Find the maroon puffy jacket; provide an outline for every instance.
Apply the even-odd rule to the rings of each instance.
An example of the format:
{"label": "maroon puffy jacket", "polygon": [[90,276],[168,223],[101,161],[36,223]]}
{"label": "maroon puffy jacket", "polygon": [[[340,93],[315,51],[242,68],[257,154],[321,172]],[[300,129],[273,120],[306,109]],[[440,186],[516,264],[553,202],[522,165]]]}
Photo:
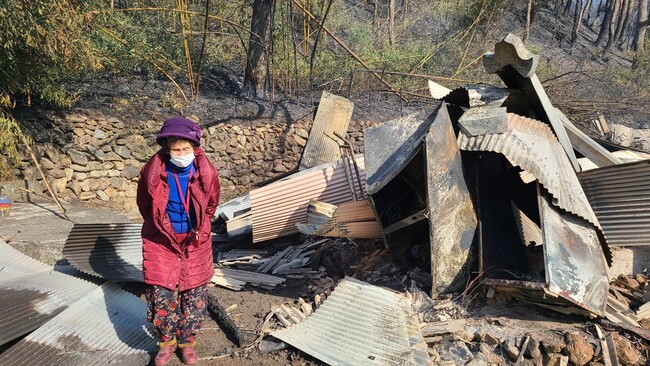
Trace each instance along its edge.
{"label": "maroon puffy jacket", "polygon": [[144,221],[142,229],[143,249],[143,271],[145,283],[162,286],[173,290],[178,286],[179,292],[197,287],[209,282],[214,273],[211,234],[211,220],[218,205],[220,190],[217,171],[200,147],[194,151],[196,172],[189,178],[190,200],[197,215],[196,219],[199,236],[199,245],[179,243],[175,240],[175,233],[166,211],[170,188],[167,182],[167,174],[164,164],[169,155],[161,149],[141,169],[137,195],[137,204]]}

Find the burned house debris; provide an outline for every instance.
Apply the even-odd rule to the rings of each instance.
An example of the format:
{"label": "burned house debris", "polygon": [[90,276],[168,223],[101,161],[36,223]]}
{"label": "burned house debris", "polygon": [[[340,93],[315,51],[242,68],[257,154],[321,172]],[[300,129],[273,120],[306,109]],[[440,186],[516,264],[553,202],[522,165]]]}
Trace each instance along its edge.
{"label": "burned house debris", "polygon": [[[650,175],[650,159],[628,163],[579,130],[549,99],[535,73],[539,57],[530,53],[516,36],[508,35],[483,60],[486,71],[500,76],[506,87],[468,86],[452,90],[429,81],[429,89],[435,102],[430,110],[384,122],[364,130],[363,154],[357,154],[345,137],[354,105],[347,99],[324,92],[298,170],[220,206],[215,215],[227,234],[215,235],[214,243],[250,236],[245,247],[232,246],[215,254],[215,272],[211,283],[237,292],[250,287],[271,292],[297,278],[309,283],[296,302],[280,304],[265,317],[258,339],[251,345],[270,352],[290,345],[325,363],[335,365],[409,365],[504,364],[503,359],[520,365],[526,357],[540,360],[543,349],[548,365],[585,364],[594,357],[593,344],[606,365],[616,365],[623,342],[615,337],[617,328],[650,342],[650,288],[645,275],[609,280],[608,269],[613,260],[612,247],[650,245],[648,179]],[[0,285],[9,290],[0,300],[13,310],[18,300],[33,304],[38,317],[18,318],[17,331],[0,336],[0,345],[39,328],[0,356],[0,361],[28,351],[38,355],[54,347],[83,347],[95,350],[94,331],[128,333],[106,341],[113,353],[89,352],[88,357],[107,357],[125,364],[148,363],[147,353],[155,346],[137,300],[110,282],[143,282],[139,224],[74,225],[62,254],[76,270],[100,278],[94,283],[12,257],[0,260],[10,270],[0,271]],[[531,335],[498,339],[474,327],[465,310],[451,294],[466,294],[478,281],[486,289],[487,303],[513,298],[561,313],[603,319],[593,334],[565,334],[556,347]],[[74,320],[84,318],[83,305],[100,308],[102,324],[95,330],[83,329]],[[232,327],[239,346],[246,340],[213,296],[208,307]],[[301,233],[300,242],[275,247],[262,242]],[[370,284],[390,275],[399,280],[400,291]],[[583,364],[570,349],[584,347],[593,352]],[[507,330],[509,320],[503,317],[488,320]],[[359,257],[362,239],[376,245]],[[46,339],[55,329],[68,329],[55,341]],[[105,321],[118,323],[114,329],[104,329]],[[77,359],[63,357],[56,365]],[[12,321],[12,312],[0,322]],[[113,309],[124,317],[112,318]],[[29,268],[31,276],[18,275]],[[457,334],[458,343],[448,335]]]}

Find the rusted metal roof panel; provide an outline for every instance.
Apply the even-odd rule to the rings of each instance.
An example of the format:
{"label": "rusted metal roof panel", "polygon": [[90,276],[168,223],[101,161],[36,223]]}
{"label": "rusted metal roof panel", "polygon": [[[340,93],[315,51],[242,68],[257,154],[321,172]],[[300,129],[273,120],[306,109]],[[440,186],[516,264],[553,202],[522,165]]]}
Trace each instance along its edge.
{"label": "rusted metal roof panel", "polygon": [[0,309],[0,326],[3,330],[0,334],[0,345],[4,344],[29,332],[36,329],[75,302],[98,287],[96,284],[62,273],[19,252],[4,242],[0,240],[0,269]]}
{"label": "rusted metal roof panel", "polygon": [[611,245],[616,246],[650,245],[650,199],[650,189],[648,185],[650,178],[650,160],[644,160],[637,162],[605,167],[583,172],[578,175],[587,196],[594,210]]}
{"label": "rusted metal roof panel", "polygon": [[427,346],[420,331],[419,321],[412,308],[410,301],[403,295],[347,277],[338,285],[327,299],[315,312],[302,322],[291,327],[273,332],[272,335],[330,365],[433,365],[427,353]]}
{"label": "rusted metal roof panel", "polygon": [[112,283],[106,283],[79,300],[64,311],[0,355],[0,365],[47,365],[56,366],[87,365],[101,365],[114,364],[124,366],[147,365],[150,360],[150,354],[156,349],[156,341],[152,335],[152,328],[146,321],[146,304],[135,296],[124,291]]}
{"label": "rusted metal roof panel", "polygon": [[474,206],[465,181],[460,151],[456,142],[456,138],[446,106],[444,105],[438,111],[425,139],[426,183],[427,190],[426,195],[429,225],[432,286],[433,293],[454,289],[460,286],[465,286],[465,282],[457,280],[467,273],[467,262],[477,225],[477,220]]}
{"label": "rusted metal roof panel", "polygon": [[333,205],[323,202],[316,201],[309,203],[306,224],[296,224],[299,231],[308,235],[317,235],[329,237],[370,238],[382,238],[382,230],[367,200],[347,202],[340,205]]}
{"label": "rusted metal roof panel", "polygon": [[443,103],[439,102],[431,114],[421,113],[402,117],[364,130],[364,154],[366,161],[368,195],[376,193],[397,175],[409,162],[415,154]]}
{"label": "rusted metal roof panel", "polygon": [[548,290],[598,315],[603,315],[607,304],[608,288],[608,281],[607,264],[600,243],[598,235],[592,225],[581,218],[562,212],[551,204],[550,199],[545,195],[540,193],[538,201],[543,235],[546,275]]}
{"label": "rusted metal roof panel", "polygon": [[304,170],[337,160],[341,158],[340,148],[336,134],[343,136],[347,131],[352,114],[354,105],[350,100],[324,91],[321,97],[316,116],[310,131],[309,137],[306,144],[298,170]]}
{"label": "rusted metal roof panel", "polygon": [[143,282],[142,265],[142,253],[141,224],[75,224],[66,241],[63,251],[63,256],[76,268],[85,273],[112,281],[129,282]]}
{"label": "rusted metal roof panel", "polygon": [[352,188],[360,195],[365,190],[363,186],[365,182],[365,169],[363,156],[359,155],[355,158],[360,171],[361,182],[353,181],[346,171],[344,159],[331,163],[326,164],[294,174],[286,178],[263,187],[250,191],[253,237],[253,242],[258,242],[287,235],[298,233],[295,223],[304,223],[307,219],[307,208],[310,201],[316,200],[335,205],[354,200]]}

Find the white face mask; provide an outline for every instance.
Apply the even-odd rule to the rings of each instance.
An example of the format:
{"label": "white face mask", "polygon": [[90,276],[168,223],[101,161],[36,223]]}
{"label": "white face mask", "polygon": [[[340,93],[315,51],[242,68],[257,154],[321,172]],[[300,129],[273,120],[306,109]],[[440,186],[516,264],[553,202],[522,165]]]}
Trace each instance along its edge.
{"label": "white face mask", "polygon": [[189,153],[189,154],[179,156],[170,154],[170,161],[175,165],[181,168],[184,168],[188,166],[193,162],[195,157],[193,153]]}

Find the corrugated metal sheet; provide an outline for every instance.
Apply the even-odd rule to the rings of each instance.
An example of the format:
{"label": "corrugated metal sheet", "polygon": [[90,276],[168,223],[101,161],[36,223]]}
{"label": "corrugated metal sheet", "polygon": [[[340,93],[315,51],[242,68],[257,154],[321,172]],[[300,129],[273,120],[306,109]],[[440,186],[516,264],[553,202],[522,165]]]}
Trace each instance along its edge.
{"label": "corrugated metal sheet", "polygon": [[347,277],[342,280],[323,304],[307,319],[289,328],[275,331],[271,335],[331,365],[434,365],[427,354],[427,346],[420,331],[419,321],[412,308],[410,301],[403,295]]}
{"label": "corrugated metal sheet", "polygon": [[603,315],[607,304],[608,288],[608,279],[607,264],[600,243],[599,237],[591,224],[580,218],[561,211],[550,203],[550,198],[540,192],[538,202],[539,206],[544,245],[545,271],[548,290],[598,315]]}
{"label": "corrugated metal sheet", "polygon": [[317,235],[329,237],[372,238],[382,238],[382,229],[377,221],[368,200],[362,200],[360,201],[346,202],[339,205],[333,205],[323,202],[316,201],[308,203],[307,224],[296,224],[299,231],[307,235]]}
{"label": "corrugated metal sheet", "polygon": [[483,62],[487,72],[492,73],[497,73],[509,88],[520,89],[525,93],[540,119],[550,125],[564,151],[574,171],[579,171],[580,167],[578,163],[572,146],[566,131],[535,72],[539,56],[533,54],[528,51],[520,37],[509,34],[496,44],[494,52],[484,54]]}
{"label": "corrugated metal sheet", "polygon": [[593,224],[599,227],[598,221],[590,205],[570,162],[549,126],[539,121],[508,113],[509,131],[501,134],[488,134],[480,136],[467,136],[461,131],[458,136],[458,144],[461,149],[469,151],[489,151],[503,154],[514,165],[519,166],[535,176],[539,181],[553,196],[557,201],[553,203],[567,211],[579,216]]}
{"label": "corrugated metal sheet", "polygon": [[644,160],[637,162],[605,167],[583,172],[578,175],[587,196],[600,222],[611,245],[618,246],[650,245],[650,184],[650,160]]}
{"label": "corrugated metal sheet", "polygon": [[368,194],[371,195],[377,192],[396,176],[412,159],[443,104],[439,102],[431,114],[422,113],[411,115],[392,120],[364,130],[364,152],[366,167]]}
{"label": "corrugated metal sheet", "polygon": [[4,242],[0,240],[0,293],[0,330],[0,346],[37,328],[81,298],[98,287],[96,284],[56,271],[51,267],[35,260],[19,252]]}
{"label": "corrugated metal sheet", "polygon": [[304,150],[298,170],[304,170],[337,160],[341,158],[341,154],[338,140],[336,134],[343,136],[347,131],[353,110],[354,104],[347,99],[324,91],[320,100],[316,116],[310,131],[309,137]]}
{"label": "corrugated metal sheet", "polygon": [[248,210],[250,209],[250,198],[248,194],[234,199],[219,205],[215,213],[215,217],[219,217],[219,216],[225,220],[231,220],[237,212]]}
{"label": "corrugated metal sheet", "polygon": [[[298,233],[295,223],[306,223],[307,215],[307,207],[310,201],[317,200],[336,205],[353,200],[350,182],[344,166],[344,161],[340,160],[300,172],[266,186],[250,191],[253,237],[253,242],[258,242],[287,235]],[[360,170],[361,184],[365,183],[365,168],[363,156],[359,155],[355,158]],[[358,192],[362,192],[359,182],[354,181],[354,189]]]}
{"label": "corrugated metal sheet", "polygon": [[83,298],[0,355],[0,365],[49,365],[54,366],[119,365],[124,366],[149,364],[150,354],[156,349],[156,341],[152,335],[152,328],[146,321],[146,304],[135,296],[122,290],[116,284],[106,283]]}
{"label": "corrugated metal sheet", "polygon": [[51,270],[51,266],[49,266],[20,252],[9,245],[0,238],[0,250],[2,254],[0,257],[0,282],[3,282],[12,278],[23,276],[26,274]]}
{"label": "corrugated metal sheet", "polygon": [[63,251],[63,256],[76,268],[85,273],[112,281],[131,282],[143,282],[142,265],[142,248],[141,229],[142,225],[138,224],[75,224],[66,241]]}

